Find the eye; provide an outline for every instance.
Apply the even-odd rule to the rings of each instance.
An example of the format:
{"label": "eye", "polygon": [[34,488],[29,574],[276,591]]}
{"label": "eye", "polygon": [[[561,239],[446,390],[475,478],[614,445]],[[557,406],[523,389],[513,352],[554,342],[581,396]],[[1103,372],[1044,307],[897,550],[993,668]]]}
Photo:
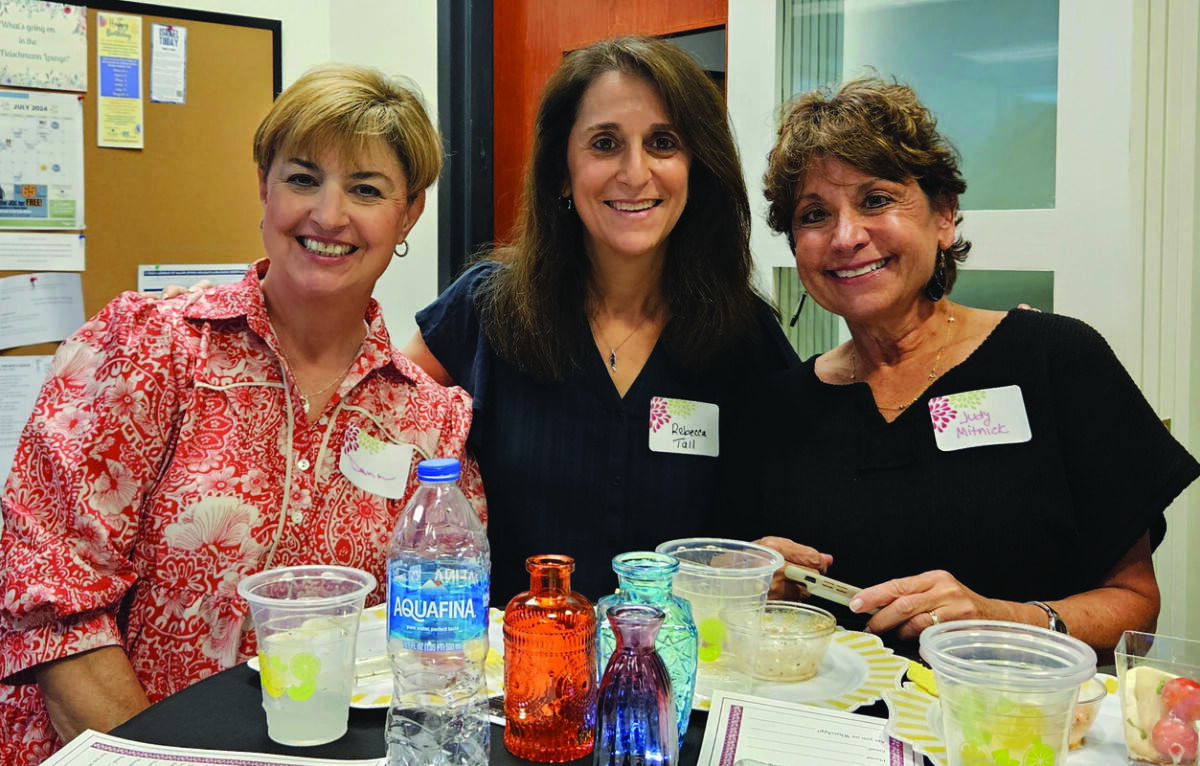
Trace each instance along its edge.
{"label": "eye", "polygon": [[376,187],[366,184],[361,184],[353,187],[352,192],[357,196],[369,198],[381,198],[383,195],[381,191]]}
{"label": "eye", "polygon": [[651,147],[655,152],[662,153],[669,153],[674,151],[679,148],[679,141],[673,136],[664,134],[653,137],[651,143]]}
{"label": "eye", "polygon": [[863,206],[869,209],[873,209],[882,207],[888,204],[892,200],[889,196],[881,192],[870,192],[865,197],[863,201]]}
{"label": "eye", "polygon": [[287,177],[286,182],[290,185],[305,188],[316,187],[318,184],[317,180],[310,174],[306,173],[293,173]]}
{"label": "eye", "polygon": [[797,213],[793,220],[793,229],[819,224],[827,218],[827,212],[823,209],[819,207],[813,207]]}
{"label": "eye", "polygon": [[617,142],[610,136],[600,136],[592,141],[591,147],[596,150],[602,152],[608,152],[617,148],[618,146]]}

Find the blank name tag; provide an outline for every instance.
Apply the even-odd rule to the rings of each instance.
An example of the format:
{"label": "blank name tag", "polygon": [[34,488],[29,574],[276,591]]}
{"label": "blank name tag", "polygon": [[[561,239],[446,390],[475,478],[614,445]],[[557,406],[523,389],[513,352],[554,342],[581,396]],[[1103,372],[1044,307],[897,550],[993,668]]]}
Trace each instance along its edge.
{"label": "blank name tag", "polygon": [[943,451],[953,451],[967,448],[1025,442],[1031,440],[1031,433],[1020,387],[1014,385],[1003,387],[977,390],[929,399],[928,405],[937,447]]}
{"label": "blank name tag", "polygon": [[649,448],[654,452],[710,456],[715,457],[719,455],[719,407],[711,403],[661,397],[653,397],[651,401],[649,429]]}

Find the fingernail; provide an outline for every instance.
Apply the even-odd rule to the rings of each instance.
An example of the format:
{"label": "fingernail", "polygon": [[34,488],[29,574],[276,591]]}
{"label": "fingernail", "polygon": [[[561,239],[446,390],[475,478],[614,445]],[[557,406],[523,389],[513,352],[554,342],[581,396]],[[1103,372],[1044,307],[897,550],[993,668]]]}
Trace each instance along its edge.
{"label": "fingernail", "polygon": [[864,626],[863,631],[864,632],[868,634],[873,634],[873,630],[868,626]]}
{"label": "fingernail", "polygon": [[861,608],[862,604],[861,599],[855,598],[849,602],[849,609],[853,612],[859,612]]}

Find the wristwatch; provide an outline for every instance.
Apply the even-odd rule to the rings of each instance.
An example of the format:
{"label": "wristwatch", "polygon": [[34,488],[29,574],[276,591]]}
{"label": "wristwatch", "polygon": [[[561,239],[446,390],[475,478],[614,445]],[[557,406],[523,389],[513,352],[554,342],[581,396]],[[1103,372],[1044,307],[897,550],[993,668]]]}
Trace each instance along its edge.
{"label": "wristwatch", "polygon": [[1069,631],[1066,624],[1056,610],[1044,602],[1038,601],[1029,601],[1025,603],[1034,605],[1046,612],[1048,619],[1048,628],[1053,631],[1069,635]]}

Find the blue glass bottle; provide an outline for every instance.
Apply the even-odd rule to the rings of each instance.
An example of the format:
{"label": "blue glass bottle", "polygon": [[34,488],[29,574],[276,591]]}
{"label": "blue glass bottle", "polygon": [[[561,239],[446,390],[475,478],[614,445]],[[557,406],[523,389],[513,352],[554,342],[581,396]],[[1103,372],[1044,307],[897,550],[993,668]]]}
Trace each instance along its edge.
{"label": "blue glass bottle", "polygon": [[667,668],[672,682],[679,742],[683,739],[687,729],[692,703],[699,648],[697,630],[693,620],[690,603],[672,594],[672,579],[679,566],[677,559],[669,554],[639,551],[620,554],[613,559],[613,568],[618,577],[618,588],[616,592],[599,600],[597,604],[598,644],[598,667],[603,671],[616,645],[614,632],[606,616],[611,609],[622,603],[647,604],[661,608],[665,616],[656,638],[655,649]]}
{"label": "blue glass bottle", "polygon": [[597,697],[594,766],[674,766],[678,761],[678,734],[670,677],[666,667],[655,649],[655,639],[665,615],[662,609],[651,605],[627,603],[615,605],[606,615],[616,636],[617,647],[610,658],[600,683]]}

